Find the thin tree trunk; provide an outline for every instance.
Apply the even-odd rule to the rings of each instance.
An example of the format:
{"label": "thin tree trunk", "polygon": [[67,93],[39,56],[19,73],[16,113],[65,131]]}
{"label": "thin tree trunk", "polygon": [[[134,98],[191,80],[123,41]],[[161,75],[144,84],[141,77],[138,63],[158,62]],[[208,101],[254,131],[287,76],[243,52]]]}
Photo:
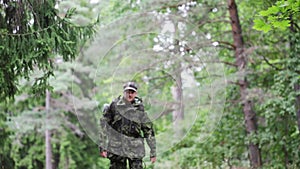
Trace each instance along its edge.
{"label": "thin tree trunk", "polygon": [[45,132],[45,141],[46,147],[45,145],[46,151],[45,150],[46,154],[46,169],[52,169],[52,153],[51,148],[52,150],[51,145],[51,132],[49,128],[48,127],[49,114],[50,106],[50,93],[47,89],[46,91],[46,117],[45,124],[46,122],[45,127],[46,125]]}
{"label": "thin tree trunk", "polygon": [[59,148],[60,150],[60,145],[58,142],[56,145],[56,153],[53,154],[53,167],[52,165],[53,169],[58,169],[60,161],[60,155]]}
{"label": "thin tree trunk", "polygon": [[[288,168],[289,164],[289,155],[288,151],[286,147],[287,142],[288,141],[284,140],[284,143],[282,147],[284,155],[285,164],[285,168]],[[286,113],[283,117],[284,127],[285,135],[288,135],[289,131],[289,118],[287,114]]]}
{"label": "thin tree trunk", "polygon": [[[295,106],[297,121],[298,127],[299,132],[300,130],[300,95],[298,94],[297,94],[295,100]],[[289,57],[294,57],[299,56],[299,52],[297,55],[295,52],[300,50],[298,50],[296,49],[295,40],[292,39],[298,39],[296,38],[292,38],[290,34],[290,42],[291,56]],[[291,26],[290,25],[290,30],[292,34],[296,34],[297,32],[294,26],[293,18],[294,17],[290,16]],[[299,83],[295,83],[297,84],[294,84],[294,91],[297,93],[299,93],[300,91],[300,85]]]}
{"label": "thin tree trunk", "polygon": [[[237,8],[235,1],[236,0],[228,0],[228,5],[233,36],[234,41],[235,51],[236,64],[238,67],[238,71],[243,73],[245,71],[247,62],[244,55],[244,44],[242,35],[242,31],[239,19]],[[257,132],[257,127],[256,114],[254,110],[253,111],[252,101],[248,99],[247,95],[248,83],[246,77],[239,78],[240,95],[242,102],[243,109],[245,122],[245,126],[247,134],[249,135]],[[262,165],[261,160],[260,150],[257,144],[250,142],[248,146],[249,146],[249,153],[250,163],[252,168],[257,168],[261,166]]]}
{"label": "thin tree trunk", "polygon": [[[183,104],[182,96],[183,98],[182,83],[181,70],[179,66],[178,69],[180,71],[176,71],[176,82],[175,86],[172,87],[172,95],[175,102],[175,103],[173,106],[174,111],[173,112],[173,124],[175,132],[175,135],[179,137],[182,136],[182,132],[180,126],[180,122],[183,121],[184,117]],[[180,65],[180,63],[177,64]]]}
{"label": "thin tree trunk", "polygon": [[184,118],[183,106],[182,97],[183,92],[182,89],[182,81],[181,76],[177,81],[177,85],[173,87],[173,93],[172,91],[173,96],[173,100],[174,99],[176,103],[174,107],[173,118],[174,122],[179,122],[183,120]]}
{"label": "thin tree trunk", "polygon": [[[296,95],[296,106],[295,104],[296,113],[298,128],[299,132],[300,130],[300,95],[298,95],[300,94]],[[294,89],[296,93],[300,93],[300,86],[299,84],[295,84],[294,87]]]}
{"label": "thin tree trunk", "polygon": [[[182,84],[181,69],[180,62],[176,65],[178,65],[175,75],[175,79],[176,83],[171,89],[173,98],[175,102],[173,106],[173,110],[174,110],[172,114],[173,118],[173,124],[174,136],[176,140],[177,140],[183,137],[183,129],[180,127],[182,126],[181,123],[182,122],[184,118],[183,103],[182,97],[183,95]],[[174,157],[176,161],[180,161],[181,158],[181,154],[180,153],[176,153],[175,152]]]}

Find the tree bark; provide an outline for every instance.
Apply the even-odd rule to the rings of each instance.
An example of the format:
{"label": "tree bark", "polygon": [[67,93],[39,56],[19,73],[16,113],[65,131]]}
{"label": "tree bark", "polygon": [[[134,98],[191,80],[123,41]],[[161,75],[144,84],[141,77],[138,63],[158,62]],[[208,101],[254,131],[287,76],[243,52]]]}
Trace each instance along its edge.
{"label": "tree bark", "polygon": [[59,152],[60,148],[60,143],[57,143],[56,146],[56,153],[53,154],[53,164],[52,165],[53,169],[58,169],[59,168],[60,158],[60,150]]}
{"label": "tree bark", "polygon": [[45,127],[46,125],[45,130],[45,148],[46,156],[45,154],[46,158],[46,169],[52,169],[52,153],[51,148],[52,150],[51,143],[51,132],[49,128],[48,127],[49,114],[50,106],[50,93],[47,89],[46,92],[46,106],[45,104],[46,110],[46,116]]}
{"label": "tree bark", "polygon": [[184,117],[183,99],[182,81],[181,72],[181,66],[179,61],[178,66],[180,67],[177,67],[178,69],[175,74],[175,80],[176,82],[175,86],[172,86],[172,90],[171,88],[173,98],[175,102],[173,106],[173,124],[176,137],[178,137],[182,136],[182,130],[180,127],[180,122],[183,121]]}
{"label": "tree bark", "polygon": [[[289,57],[295,57],[299,56],[299,53],[295,53],[300,50],[298,49],[296,49],[295,40],[292,40],[297,38],[292,38],[292,37],[295,33],[297,37],[298,36],[300,35],[297,35],[297,31],[294,26],[293,17],[294,16],[290,16],[290,18],[289,18],[291,23],[290,30],[292,35],[290,35],[290,44],[291,56]],[[298,94],[297,94],[295,100],[295,108],[297,121],[298,127],[299,132],[300,130],[300,95]],[[300,85],[299,83],[295,83],[297,84],[294,84],[294,90],[296,93],[299,93],[300,89]]]}
{"label": "tree bark", "polygon": [[[243,38],[242,33],[242,29],[239,20],[238,12],[235,0],[228,0],[228,9],[229,11],[232,30],[234,43],[235,51],[236,64],[238,68],[238,71],[243,73],[245,71],[247,63],[247,60],[245,59],[244,46]],[[248,87],[248,83],[246,77],[247,76],[239,78],[238,82],[240,89],[240,95],[242,102],[244,116],[245,122],[245,126],[247,134],[248,135],[252,134],[256,134],[257,130],[257,125],[256,114],[254,110],[253,109],[252,101],[247,97],[248,95],[247,91]],[[261,159],[260,150],[257,144],[250,142],[248,146],[249,148],[249,152],[250,164],[252,168],[257,168],[261,166],[262,164]]]}
{"label": "tree bark", "polygon": [[[300,95],[298,95],[300,94],[296,95],[296,106],[295,104],[296,113],[298,128],[299,132],[300,130]],[[300,92],[300,86],[299,84],[295,84],[294,87],[295,92],[298,93]]]}
{"label": "tree bark", "polygon": [[180,76],[177,81],[177,85],[175,86],[173,86],[172,91],[173,89],[172,93],[174,101],[175,100],[173,116],[173,120],[174,122],[178,122],[184,119],[183,105],[182,98],[183,91],[182,90],[182,80]]}

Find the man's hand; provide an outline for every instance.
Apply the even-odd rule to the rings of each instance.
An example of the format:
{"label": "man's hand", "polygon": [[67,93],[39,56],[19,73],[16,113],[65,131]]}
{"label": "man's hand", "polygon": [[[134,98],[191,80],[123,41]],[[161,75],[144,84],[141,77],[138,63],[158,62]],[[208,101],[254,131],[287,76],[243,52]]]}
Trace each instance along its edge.
{"label": "man's hand", "polygon": [[101,152],[100,151],[100,156],[106,158],[107,158],[107,152],[105,151]]}
{"label": "man's hand", "polygon": [[156,157],[151,157],[150,160],[153,164],[154,163],[156,162]]}

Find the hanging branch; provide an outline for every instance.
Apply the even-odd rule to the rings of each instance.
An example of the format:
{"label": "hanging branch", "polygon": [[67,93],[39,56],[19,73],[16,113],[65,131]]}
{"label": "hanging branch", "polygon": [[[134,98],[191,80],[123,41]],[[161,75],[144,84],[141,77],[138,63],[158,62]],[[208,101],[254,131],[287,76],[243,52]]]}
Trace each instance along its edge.
{"label": "hanging branch", "polygon": [[13,98],[18,91],[18,86],[19,78],[29,79],[29,77],[34,70],[42,70],[42,75],[36,79],[32,87],[32,93],[39,95],[44,95],[45,89],[51,89],[47,82],[48,78],[53,76],[54,65],[53,61],[56,55],[61,55],[65,62],[74,59],[79,53],[79,49],[87,40],[92,38],[92,36],[95,32],[94,28],[99,21],[99,20],[86,26],[78,26],[71,22],[70,19],[75,12],[74,8],[68,10],[65,16],[62,19],[55,8],[55,1],[38,1],[34,3],[29,1],[5,1],[4,10],[5,13],[1,14],[1,18],[4,19],[0,26],[0,81],[1,85],[0,94],[0,98]]}
{"label": "hanging branch", "polygon": [[269,61],[266,57],[262,55],[263,60],[270,66],[276,70],[279,71],[285,70],[280,68],[279,68],[273,64],[269,62]]}

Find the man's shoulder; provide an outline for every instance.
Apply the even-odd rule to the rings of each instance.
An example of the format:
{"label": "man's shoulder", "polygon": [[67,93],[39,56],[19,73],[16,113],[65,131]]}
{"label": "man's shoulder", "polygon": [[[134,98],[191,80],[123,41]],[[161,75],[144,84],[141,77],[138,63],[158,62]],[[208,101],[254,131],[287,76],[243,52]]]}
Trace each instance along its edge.
{"label": "man's shoulder", "polygon": [[137,110],[144,111],[144,109],[143,100],[141,98],[137,97],[135,97],[133,105],[135,107],[137,107]]}
{"label": "man's shoulder", "polygon": [[138,97],[135,97],[134,102],[136,104],[143,104],[143,102],[142,98]]}
{"label": "man's shoulder", "polygon": [[110,104],[104,104],[103,107],[103,112],[107,112],[106,113],[114,110],[114,108],[118,101],[119,103],[121,96],[118,96],[118,97],[112,100]]}
{"label": "man's shoulder", "polygon": [[112,100],[112,103],[111,101],[110,106],[114,105],[120,101],[121,99],[121,95]]}

